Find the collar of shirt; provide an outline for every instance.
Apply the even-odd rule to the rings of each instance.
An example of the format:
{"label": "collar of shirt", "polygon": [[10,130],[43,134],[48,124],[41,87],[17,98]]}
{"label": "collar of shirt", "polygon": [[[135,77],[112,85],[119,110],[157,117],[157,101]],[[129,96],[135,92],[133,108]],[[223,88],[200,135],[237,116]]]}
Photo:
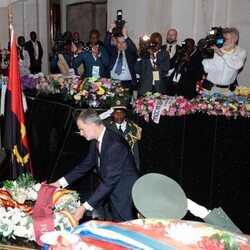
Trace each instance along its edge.
{"label": "collar of shirt", "polygon": [[102,145],[103,137],[106,130],[106,129],[105,125],[104,128],[101,134],[98,139],[99,143],[99,150],[101,154],[101,149]]}
{"label": "collar of shirt", "polygon": [[117,123],[115,123],[117,127],[117,129],[119,129],[120,125],[123,132],[126,130],[127,121],[126,123],[125,119],[121,124]]}

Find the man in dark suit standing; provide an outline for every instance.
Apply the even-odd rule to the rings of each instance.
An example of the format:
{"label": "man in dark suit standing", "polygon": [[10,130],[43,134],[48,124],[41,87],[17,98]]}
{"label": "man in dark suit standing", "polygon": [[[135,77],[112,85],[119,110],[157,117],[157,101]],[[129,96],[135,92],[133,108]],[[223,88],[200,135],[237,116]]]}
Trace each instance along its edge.
{"label": "man in dark suit standing", "polygon": [[30,34],[30,36],[31,40],[27,42],[26,41],[25,48],[28,52],[30,57],[30,71],[33,75],[42,71],[42,64],[43,50],[41,44],[37,39],[37,37],[36,32],[32,31]]}
{"label": "man in dark suit standing", "polygon": [[109,29],[105,36],[104,43],[107,51],[110,56],[110,76],[114,79],[120,80],[122,85],[126,88],[130,88],[129,89],[132,94],[133,88],[136,84],[136,76],[134,67],[136,60],[136,55],[137,49],[134,43],[128,36],[128,30],[125,25],[122,30],[117,30],[116,25],[114,21],[112,21]]}
{"label": "man in dark suit standing", "polygon": [[141,96],[146,94],[146,92],[153,92],[153,93],[157,92],[163,94],[165,93],[167,84],[167,76],[170,65],[169,60],[169,56],[166,50],[161,49],[162,47],[162,37],[160,33],[156,32],[150,35],[150,44],[148,50],[142,53],[143,48],[140,48],[138,53],[139,57],[135,65],[136,73],[140,75],[140,78],[138,88],[138,95]]}
{"label": "man in dark suit standing", "polygon": [[91,109],[87,109],[82,111],[78,117],[76,122],[81,136],[85,137],[88,140],[92,140],[87,157],[78,165],[66,175],[57,181],[51,184],[58,187],[60,186],[64,187],[82,177],[88,172],[96,166],[97,166],[97,171],[100,177],[100,182],[94,193],[80,207],[73,211],[73,215],[78,222],[87,210],[98,209],[107,198],[109,198],[112,212],[113,220],[118,222],[121,221],[131,220],[135,218],[133,207],[132,194],[132,189],[133,185],[138,178],[138,173],[132,153],[128,144],[124,138],[118,134],[110,130],[105,128],[97,112]]}

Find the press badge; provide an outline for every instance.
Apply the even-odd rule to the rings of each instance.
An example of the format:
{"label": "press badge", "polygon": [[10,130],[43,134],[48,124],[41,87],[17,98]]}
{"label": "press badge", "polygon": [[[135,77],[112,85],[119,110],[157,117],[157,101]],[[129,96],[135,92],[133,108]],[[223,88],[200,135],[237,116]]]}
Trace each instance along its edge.
{"label": "press badge", "polygon": [[153,71],[153,81],[159,81],[160,80],[159,75],[159,71]]}
{"label": "press badge", "polygon": [[93,66],[92,71],[92,76],[98,76],[99,77],[100,66]]}

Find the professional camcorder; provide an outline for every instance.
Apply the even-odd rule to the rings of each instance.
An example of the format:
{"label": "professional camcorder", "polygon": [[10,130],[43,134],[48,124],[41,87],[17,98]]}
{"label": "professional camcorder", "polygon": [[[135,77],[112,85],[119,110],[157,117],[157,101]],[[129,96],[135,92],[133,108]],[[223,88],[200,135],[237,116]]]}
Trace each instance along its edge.
{"label": "professional camcorder", "polygon": [[186,42],[184,41],[183,41],[181,46],[179,47],[177,47],[176,54],[176,59],[177,63],[179,61],[184,57],[188,55],[189,55],[189,51],[188,51]]}
{"label": "professional camcorder", "polygon": [[123,14],[122,10],[117,10],[117,20],[115,21],[116,27],[117,29],[122,30],[126,22],[125,20],[122,20],[122,16]]}
{"label": "professional camcorder", "polygon": [[149,49],[154,48],[157,44],[152,43],[150,39],[150,37],[146,36],[142,36],[144,37],[140,37],[139,43],[140,49],[140,54],[139,56],[143,59],[148,59],[150,58],[150,54]]}
{"label": "professional camcorder", "polygon": [[214,50],[210,47],[214,45],[218,47],[219,48],[223,47],[224,41],[225,43],[223,36],[223,29],[220,27],[212,27],[207,36],[199,41],[197,45],[201,52],[203,58],[212,59],[214,56]]}

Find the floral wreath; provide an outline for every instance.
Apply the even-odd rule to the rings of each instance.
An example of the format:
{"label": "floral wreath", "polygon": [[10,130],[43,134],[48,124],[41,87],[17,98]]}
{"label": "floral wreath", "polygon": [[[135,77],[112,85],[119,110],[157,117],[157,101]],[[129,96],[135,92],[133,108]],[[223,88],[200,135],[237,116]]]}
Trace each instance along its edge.
{"label": "floral wreath", "polygon": [[[41,188],[41,184],[35,182],[30,174],[18,176],[17,180],[11,181],[8,180],[3,182],[3,186],[0,190],[0,236],[8,238],[22,237],[31,240],[35,240],[35,236],[32,217],[33,210],[33,206],[37,198],[38,192]],[[80,206],[79,195],[74,191],[63,189],[58,189],[53,196],[53,202],[54,206],[53,211],[55,230],[63,230],[67,228],[76,226],[77,224],[70,212],[71,211]]]}

